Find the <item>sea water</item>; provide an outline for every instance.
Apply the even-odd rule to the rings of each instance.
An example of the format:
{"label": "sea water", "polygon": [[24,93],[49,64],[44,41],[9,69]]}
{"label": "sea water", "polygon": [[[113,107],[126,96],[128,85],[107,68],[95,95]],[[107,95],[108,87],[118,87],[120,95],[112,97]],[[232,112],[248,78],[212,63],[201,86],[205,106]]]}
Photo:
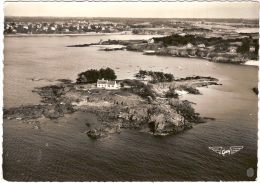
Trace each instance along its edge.
{"label": "sea water", "polygon": [[[217,78],[222,85],[199,88],[202,95],[183,95],[180,100],[189,100],[195,103],[193,106],[197,112],[204,116],[216,118],[215,121],[195,125],[193,129],[175,135],[156,137],[146,133],[141,133],[137,130],[123,130],[121,134],[112,134],[108,139],[92,141],[85,133],[90,128],[85,125],[86,121],[94,125],[99,125],[94,115],[77,113],[60,118],[58,123],[42,122],[42,130],[36,130],[25,124],[17,122],[4,122],[3,127],[3,174],[5,179],[15,181],[184,181],[255,180],[257,168],[257,126],[258,98],[252,90],[258,83],[258,67],[216,63],[196,58],[185,58],[158,56],[147,56],[140,52],[122,51],[99,51],[99,47],[65,47],[69,45],[99,42],[100,39],[106,40],[111,39],[147,39],[154,36],[120,35],[105,35],[103,36],[69,36],[5,37],[4,42],[4,108],[16,107],[23,105],[40,103],[40,97],[31,91],[36,87],[55,84],[57,79],[70,79],[75,81],[77,74],[88,69],[99,69],[103,67],[109,67],[115,70],[118,79],[130,78],[141,69],[171,73],[176,77],[183,77],[196,75],[203,76],[209,76]],[[214,146],[220,146],[228,148],[232,146],[244,146],[240,151],[232,155],[224,156],[216,153],[208,148]],[[248,176],[247,171],[251,167],[254,171],[254,176]]]}

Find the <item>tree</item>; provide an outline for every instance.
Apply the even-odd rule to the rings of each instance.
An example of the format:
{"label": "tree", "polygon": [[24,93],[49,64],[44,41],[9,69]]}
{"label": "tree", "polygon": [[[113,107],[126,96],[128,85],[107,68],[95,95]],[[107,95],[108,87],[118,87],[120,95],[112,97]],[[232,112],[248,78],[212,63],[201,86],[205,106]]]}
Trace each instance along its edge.
{"label": "tree", "polygon": [[102,67],[99,71],[95,69],[88,70],[84,72],[78,74],[78,77],[76,81],[78,84],[85,83],[93,83],[97,82],[98,79],[102,79],[103,78],[109,80],[114,80],[118,77],[115,74],[114,70],[113,70],[110,68],[103,69]]}
{"label": "tree", "polygon": [[148,72],[144,70],[138,70],[140,71],[133,76],[139,79],[143,79],[144,80],[147,75],[148,77]]}
{"label": "tree", "polygon": [[113,69],[112,69],[108,67],[105,69],[100,69],[100,73],[101,77],[102,78],[110,80],[115,80],[117,77]]}
{"label": "tree", "polygon": [[174,76],[172,74],[168,73],[158,72],[142,70],[138,70],[140,71],[133,76],[139,79],[143,79],[148,76],[151,78],[151,83],[164,82],[172,82],[174,80]]}

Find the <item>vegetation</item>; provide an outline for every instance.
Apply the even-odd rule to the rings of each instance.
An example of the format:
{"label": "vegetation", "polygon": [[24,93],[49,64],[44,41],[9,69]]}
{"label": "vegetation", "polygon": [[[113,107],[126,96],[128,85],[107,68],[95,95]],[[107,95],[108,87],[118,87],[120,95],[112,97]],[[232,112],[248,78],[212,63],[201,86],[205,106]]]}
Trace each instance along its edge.
{"label": "vegetation", "polygon": [[249,45],[251,46],[255,46],[256,48],[255,54],[258,54],[258,48],[259,46],[258,39],[252,39],[251,35],[247,38],[239,39],[241,38],[231,39],[223,39],[220,37],[215,37],[207,38],[199,36],[191,35],[189,35],[181,36],[177,34],[174,34],[170,36],[160,37],[154,38],[155,43],[159,43],[161,41],[163,42],[164,46],[172,45],[173,46],[180,46],[185,45],[190,42],[190,43],[194,45],[205,44],[205,46],[215,46],[220,47],[222,46],[227,47],[232,42],[242,42],[241,50],[237,51],[243,53],[246,51],[249,51]]}
{"label": "vegetation", "polygon": [[153,71],[139,70],[139,72],[134,75],[136,78],[140,79],[144,79],[149,76],[150,80],[149,82],[153,83],[164,82],[172,82],[174,80],[174,76],[173,75],[169,73],[157,72]]}
{"label": "vegetation", "polygon": [[154,38],[154,41],[157,43],[161,41],[164,43],[164,46],[172,45],[173,46],[180,46],[185,45],[190,42],[191,44],[195,45],[204,44],[207,46],[211,46],[224,41],[226,41],[219,37],[217,37],[207,38],[193,35],[189,35],[181,36],[177,34],[172,34],[174,35],[164,37],[160,37]]}
{"label": "vegetation", "polygon": [[249,52],[250,48],[250,46],[254,46],[255,47],[255,51],[253,53],[257,55],[258,55],[259,43],[260,42],[256,39],[252,39],[252,38],[250,35],[249,38],[244,38],[240,41],[242,41],[242,45],[240,46],[238,46],[237,52],[245,53]]}
{"label": "vegetation", "polygon": [[151,85],[147,85],[142,82],[143,81],[135,80],[131,80],[127,79],[122,81],[123,85],[126,84],[130,86],[131,86],[131,91],[136,94],[142,97],[147,98],[149,96],[153,98],[151,99],[156,99],[156,95],[152,89],[151,87],[152,87]]}
{"label": "vegetation", "polygon": [[199,90],[196,90],[198,89],[191,87],[193,86],[184,85],[180,85],[178,88],[185,91],[189,92],[191,94],[200,94]]}
{"label": "vegetation", "polygon": [[93,83],[97,82],[98,79],[102,79],[103,78],[109,80],[114,80],[118,77],[115,74],[114,70],[112,70],[112,69],[108,67],[105,69],[102,68],[99,70],[94,69],[88,70],[79,74],[78,73],[78,77],[76,81],[77,84],[88,83]]}
{"label": "vegetation", "polygon": [[175,89],[170,87],[166,94],[165,95],[166,98],[176,98],[177,100],[178,96],[178,95],[175,91]]}
{"label": "vegetation", "polygon": [[219,43],[213,46],[215,47],[214,51],[219,52],[225,52],[229,51],[230,43],[228,42],[221,42],[223,43]]}
{"label": "vegetation", "polygon": [[189,29],[183,29],[183,32],[188,32],[186,33],[191,32],[214,32],[212,30],[203,28],[191,28]]}
{"label": "vegetation", "polygon": [[[213,46],[214,50],[206,49],[201,50],[199,49],[195,50],[191,50],[187,49],[188,54],[193,56],[196,55],[202,57],[212,57],[214,54],[214,57],[219,56],[218,54],[226,52],[229,52],[230,46],[231,48],[231,43],[235,44],[239,42],[243,44],[241,46],[237,46],[237,50],[236,50],[238,54],[233,55],[227,54],[227,59],[224,60],[230,61],[236,57],[237,61],[241,56],[238,56],[239,53],[244,59],[249,59],[258,60],[259,39],[253,39],[252,36],[247,37],[240,39],[242,38],[230,39],[223,39],[220,37],[215,37],[207,38],[193,35],[189,35],[181,36],[176,34],[172,34],[174,35],[164,37],[154,38],[155,43],[163,42],[161,43],[165,46],[163,47],[172,46],[182,46],[188,44],[186,43],[190,43],[194,45],[205,44],[205,46],[210,47],[208,46]],[[251,45],[253,48],[254,46],[254,50],[250,50]],[[242,62],[244,61],[240,59],[241,63]]]}
{"label": "vegetation", "polygon": [[189,101],[184,101],[180,102],[177,102],[170,104],[172,108],[176,110],[180,115],[184,117],[184,119],[190,122],[199,123],[204,122],[202,118],[201,117],[200,118],[198,113],[195,113],[195,111],[192,107]]}

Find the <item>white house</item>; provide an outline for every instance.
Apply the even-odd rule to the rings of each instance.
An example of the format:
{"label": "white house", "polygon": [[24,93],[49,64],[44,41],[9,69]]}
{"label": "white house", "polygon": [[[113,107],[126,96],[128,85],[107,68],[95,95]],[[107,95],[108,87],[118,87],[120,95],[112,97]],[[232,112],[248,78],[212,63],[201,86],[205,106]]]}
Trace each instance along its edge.
{"label": "white house", "polygon": [[98,88],[113,89],[119,89],[119,86],[116,81],[110,81],[102,79],[103,80],[98,80],[97,82],[97,86]]}
{"label": "white house", "polygon": [[115,82],[117,81],[108,81],[107,84],[106,89],[119,89],[119,85]]}
{"label": "white house", "polygon": [[152,38],[148,40],[148,44],[150,44],[154,43],[154,38],[153,40]]}
{"label": "white house", "polygon": [[105,79],[100,80],[98,79],[97,83],[97,87],[100,88],[106,88],[106,87],[108,80],[103,80]]}
{"label": "white house", "polygon": [[201,48],[205,48],[205,44],[199,44],[198,47]]}

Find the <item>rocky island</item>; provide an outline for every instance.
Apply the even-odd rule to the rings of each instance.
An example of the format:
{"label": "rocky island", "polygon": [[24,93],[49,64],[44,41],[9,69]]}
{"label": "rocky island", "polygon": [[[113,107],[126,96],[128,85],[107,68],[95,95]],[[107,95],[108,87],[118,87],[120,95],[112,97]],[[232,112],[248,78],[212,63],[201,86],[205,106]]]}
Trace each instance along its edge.
{"label": "rocky island", "polygon": [[[17,108],[4,109],[3,116],[5,120],[18,120],[24,123],[33,124],[35,129],[40,130],[44,130],[41,124],[37,119],[42,118],[47,118],[56,123],[58,118],[62,118],[64,115],[76,112],[83,113],[92,113],[96,115],[101,124],[99,128],[92,127],[92,124],[86,123],[89,128],[85,133],[91,138],[95,139],[107,137],[111,133],[120,133],[122,129],[137,129],[142,132],[147,132],[156,135],[174,134],[192,128],[193,124],[203,123],[213,118],[200,117],[200,114],[196,113],[189,101],[179,99],[179,96],[185,93],[200,94],[199,90],[195,88],[219,84],[217,79],[210,77],[203,77],[197,76],[175,79],[173,75],[160,72],[144,71],[140,70],[136,75],[137,79],[130,80],[128,79],[116,81],[120,89],[111,89],[99,88],[95,82],[88,83],[81,79],[86,79],[87,73],[96,72],[95,70],[91,70],[79,74],[79,77],[75,83],[69,80],[60,80],[60,84],[35,88],[34,92],[38,93],[42,99],[42,104],[36,105],[21,106]],[[107,68],[105,71],[113,72],[111,69]],[[150,77],[150,80],[144,79]],[[102,69],[100,71],[104,73]]]}

